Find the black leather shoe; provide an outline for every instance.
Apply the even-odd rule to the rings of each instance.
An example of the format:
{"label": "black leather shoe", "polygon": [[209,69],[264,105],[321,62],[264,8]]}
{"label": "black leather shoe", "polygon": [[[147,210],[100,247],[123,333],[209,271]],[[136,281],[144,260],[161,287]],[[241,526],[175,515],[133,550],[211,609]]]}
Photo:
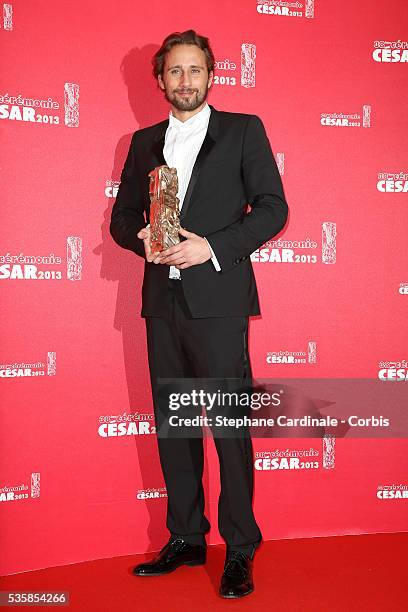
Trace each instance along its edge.
{"label": "black leather shoe", "polygon": [[245,553],[237,551],[232,551],[227,554],[219,592],[220,596],[224,598],[238,598],[249,594],[254,591],[254,586],[252,576],[252,561]]}
{"label": "black leather shoe", "polygon": [[172,572],[180,566],[185,565],[192,566],[201,565],[206,562],[206,545],[192,545],[182,539],[171,540],[164,546],[156,557],[152,561],[135,566],[132,571],[133,575],[140,576],[156,576]]}

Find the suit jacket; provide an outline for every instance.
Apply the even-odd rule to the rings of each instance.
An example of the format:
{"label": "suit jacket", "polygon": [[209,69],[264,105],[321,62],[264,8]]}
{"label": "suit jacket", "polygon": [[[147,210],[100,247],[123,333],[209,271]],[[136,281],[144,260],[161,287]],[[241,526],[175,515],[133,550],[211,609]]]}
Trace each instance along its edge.
{"label": "suit jacket", "polygon": [[[257,289],[250,254],[285,227],[288,211],[280,176],[262,121],[255,115],[217,111],[211,104],[211,113],[207,132],[195,163],[180,214],[181,225],[188,230],[207,238],[221,266],[221,271],[217,272],[211,260],[181,270],[181,282],[187,303],[194,318],[256,315],[260,314]],[[168,123],[167,119],[157,124],[134,132],[121,176],[121,181],[111,216],[110,231],[115,242],[145,259],[141,316],[164,316],[167,311],[169,266],[146,261],[143,241],[136,234],[148,223],[150,206],[148,173],[155,167],[166,163],[163,154],[164,140]],[[251,205],[251,211],[247,213],[247,204]]]}

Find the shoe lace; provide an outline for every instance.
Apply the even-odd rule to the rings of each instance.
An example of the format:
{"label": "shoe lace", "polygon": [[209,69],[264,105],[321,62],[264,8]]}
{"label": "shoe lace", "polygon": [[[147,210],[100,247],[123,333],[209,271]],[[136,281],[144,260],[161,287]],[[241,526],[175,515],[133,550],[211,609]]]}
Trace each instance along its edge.
{"label": "shoe lace", "polygon": [[170,549],[177,550],[183,542],[183,540],[181,539],[175,539],[177,540],[172,540],[167,542],[162,548],[159,552],[156,558],[159,558],[163,553],[167,553]]}
{"label": "shoe lace", "polygon": [[246,554],[239,551],[232,551],[229,555],[226,561],[224,570],[224,574],[225,574],[231,577],[240,576],[243,574],[246,576],[247,575],[247,571],[244,564],[247,558]]}
{"label": "shoe lace", "polygon": [[184,540],[180,538],[181,539],[177,539],[169,541],[165,544],[165,545],[161,550],[161,552],[170,548],[173,549],[177,550],[179,548],[184,544]]}

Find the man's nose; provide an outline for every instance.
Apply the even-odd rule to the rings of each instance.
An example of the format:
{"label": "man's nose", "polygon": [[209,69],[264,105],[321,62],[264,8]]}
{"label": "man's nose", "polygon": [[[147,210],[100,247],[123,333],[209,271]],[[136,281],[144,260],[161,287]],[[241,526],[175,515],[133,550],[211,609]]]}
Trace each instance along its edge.
{"label": "man's nose", "polygon": [[182,74],[181,81],[181,85],[186,88],[190,87],[191,83],[191,76],[189,72],[188,71],[184,71]]}

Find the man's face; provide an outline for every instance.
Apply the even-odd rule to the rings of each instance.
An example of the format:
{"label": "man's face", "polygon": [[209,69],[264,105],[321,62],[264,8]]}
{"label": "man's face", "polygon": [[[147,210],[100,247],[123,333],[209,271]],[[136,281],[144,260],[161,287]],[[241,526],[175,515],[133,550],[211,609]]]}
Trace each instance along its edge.
{"label": "man's face", "polygon": [[205,54],[200,48],[195,45],[181,44],[173,47],[166,55],[163,71],[163,76],[159,75],[158,80],[160,88],[165,92],[166,99],[177,109],[181,111],[194,111],[206,100],[209,88],[212,84],[213,72],[208,73]]}

